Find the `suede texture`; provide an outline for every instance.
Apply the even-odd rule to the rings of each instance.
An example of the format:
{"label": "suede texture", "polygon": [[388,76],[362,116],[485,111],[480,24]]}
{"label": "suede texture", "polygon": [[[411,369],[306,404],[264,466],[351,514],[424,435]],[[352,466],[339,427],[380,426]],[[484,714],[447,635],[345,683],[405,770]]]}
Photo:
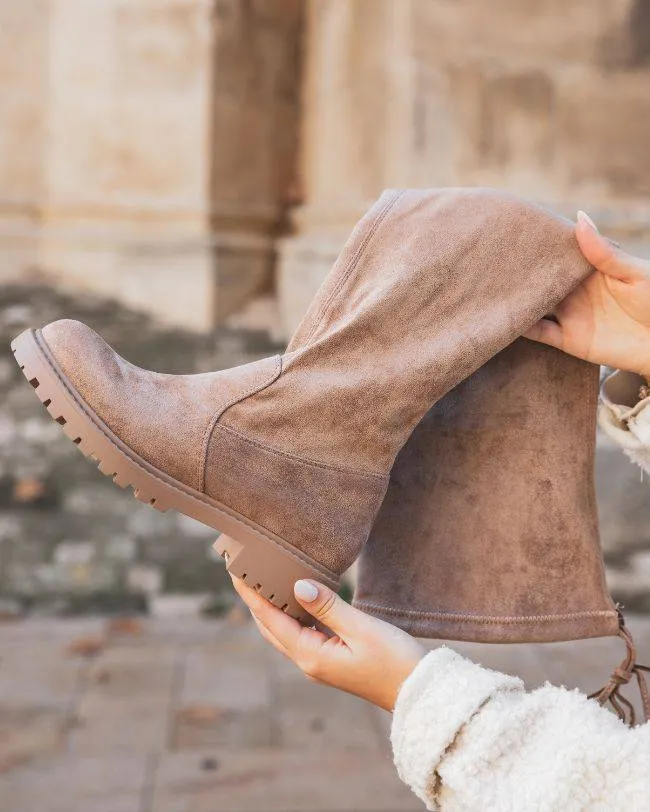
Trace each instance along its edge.
{"label": "suede texture", "polygon": [[[282,375],[273,384],[227,410],[219,422],[268,451],[294,459],[294,465],[326,465],[338,471],[342,485],[351,474],[386,476],[411,432],[433,404],[483,366],[562,300],[592,269],[579,252],[571,223],[527,201],[491,189],[447,189],[439,190],[390,190],[385,192],[356,227],[284,353]],[[316,498],[323,502],[320,515],[335,516],[336,506],[325,509],[325,501],[334,498],[344,506],[347,530],[342,538],[323,524],[317,534],[305,533],[310,549],[336,549],[336,562],[348,564],[368,536],[366,501],[375,494],[347,488],[316,490],[313,477],[301,473],[304,488],[290,499],[252,499],[240,488],[215,489],[234,507],[275,528],[281,536],[299,534],[302,519]],[[437,610],[437,597],[430,588],[432,579],[416,566],[421,547],[401,552],[410,568],[408,578],[399,579],[405,568],[399,555],[387,556],[380,545],[372,544],[366,557],[383,576],[366,587],[364,608],[379,604],[400,624],[415,628],[402,612],[411,599],[403,589],[409,580],[416,599]],[[251,494],[268,491],[262,453],[250,468]],[[209,457],[216,472],[231,454],[221,447],[225,435],[215,434]],[[595,534],[593,509],[582,493],[577,510]],[[421,622],[417,633],[432,634],[438,629]],[[585,397],[581,382],[568,396]],[[582,469],[569,474],[585,486]],[[479,558],[483,552],[480,537],[473,550]],[[422,542],[432,548],[436,542],[429,534]],[[512,510],[529,510],[523,501]],[[215,476],[207,492],[219,487]],[[539,510],[535,521],[545,521]]]}
{"label": "suede texture", "polygon": [[[416,425],[436,402],[498,354],[567,295],[592,270],[578,250],[571,223],[525,200],[491,189],[387,190],[357,225],[283,356],[222,372],[196,376],[167,376],[140,370],[119,357],[89,329],[75,322],[58,322],[43,331],[52,352],[84,399],[122,440],[153,465],[274,533],[321,566],[338,574],[348,566],[366,541],[386,488],[391,467]],[[430,608],[438,605],[422,569],[410,584],[419,598],[427,591]],[[383,558],[382,546],[372,545],[378,566],[402,568],[399,558]],[[403,594],[381,589],[382,604],[400,610]],[[566,475],[582,482],[583,470],[571,468]],[[486,553],[479,537],[474,549],[478,558]],[[521,502],[514,509],[529,510],[531,506]]]}
{"label": "suede texture", "polygon": [[94,330],[77,321],[63,319],[43,327],[42,335],[55,361],[85,403],[132,450],[163,473],[219,501],[276,535],[332,579],[337,577],[356,559],[388,486],[388,475],[364,474],[292,457],[290,448],[280,453],[219,424],[219,418],[232,404],[276,380],[282,371],[279,355],[229,370],[195,375],[167,375],[144,370],[121,358]]}
{"label": "suede texture", "polygon": [[552,349],[520,338],[438,402],[418,425],[394,464],[389,489],[361,558],[355,605],[420,636],[480,642],[539,642],[617,634],[618,614],[606,588],[594,500],[593,463],[599,368]]}
{"label": "suede texture", "polygon": [[236,508],[239,512],[252,519],[335,574],[339,574],[357,558],[386,491],[389,478],[364,475],[299,460],[266,448],[225,426],[217,425],[208,458],[206,489],[211,496]]}
{"label": "suede texture", "polygon": [[221,420],[266,445],[322,463],[386,475],[400,449],[431,405],[519,336],[560,302],[591,270],[579,251],[571,223],[524,200],[488,189],[388,190],[357,226],[286,350],[281,377],[271,386],[229,409]]}
{"label": "suede texture", "polygon": [[233,369],[210,373],[190,375],[163,374],[141,369],[122,358],[93,330],[81,322],[63,319],[43,327],[42,334],[56,362],[82,398],[105,424],[127,445],[146,461],[189,487],[201,490],[203,481],[205,449],[211,428],[218,417],[234,400],[268,384],[280,374],[281,362],[279,357],[272,357]]}

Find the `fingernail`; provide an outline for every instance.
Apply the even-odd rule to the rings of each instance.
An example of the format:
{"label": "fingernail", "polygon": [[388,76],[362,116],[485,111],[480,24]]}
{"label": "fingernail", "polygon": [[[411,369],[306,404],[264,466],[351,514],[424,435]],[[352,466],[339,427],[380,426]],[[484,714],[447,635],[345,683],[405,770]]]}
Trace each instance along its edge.
{"label": "fingernail", "polygon": [[317,587],[311,582],[307,580],[298,580],[294,586],[294,592],[296,597],[306,602],[313,602],[318,596],[319,592]]}
{"label": "fingernail", "polygon": [[583,223],[592,228],[596,232],[598,233],[598,228],[588,214],[581,210],[578,210],[577,215],[577,219],[579,223]]}

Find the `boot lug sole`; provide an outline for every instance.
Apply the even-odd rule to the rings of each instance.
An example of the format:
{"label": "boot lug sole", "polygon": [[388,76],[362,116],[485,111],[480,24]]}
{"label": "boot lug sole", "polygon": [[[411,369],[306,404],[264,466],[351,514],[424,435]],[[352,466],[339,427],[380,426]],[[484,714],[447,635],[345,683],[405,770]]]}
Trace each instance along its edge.
{"label": "boot lug sole", "polygon": [[284,547],[281,540],[240,514],[154,468],[119,440],[83,400],[46,352],[37,331],[25,330],[10,345],[20,368],[50,415],[85,456],[97,462],[99,470],[121,488],[131,487],[135,498],[162,512],[173,509],[225,534],[217,539],[214,548],[225,560],[227,570],[244,581],[285,612],[306,625],[313,625],[315,621],[296,601],[293,592],[294,581],[304,578],[317,579],[336,591],[338,582],[334,574],[322,570],[315,561],[313,565]]}

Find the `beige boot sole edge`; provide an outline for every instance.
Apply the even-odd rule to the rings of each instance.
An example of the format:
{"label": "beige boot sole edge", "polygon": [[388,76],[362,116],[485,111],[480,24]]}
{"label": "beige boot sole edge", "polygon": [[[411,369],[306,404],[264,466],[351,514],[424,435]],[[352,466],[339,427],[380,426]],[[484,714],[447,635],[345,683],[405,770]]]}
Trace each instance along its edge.
{"label": "beige boot sole edge", "polygon": [[25,330],[10,344],[18,364],[52,418],[61,425],[65,433],[85,456],[98,462],[98,469],[122,488],[131,487],[136,498],[162,512],[173,509],[225,534],[217,539],[214,547],[225,560],[228,571],[243,580],[275,605],[302,622],[310,625],[315,622],[296,601],[292,591],[295,581],[302,578],[316,579],[336,590],[339,582],[316,564],[312,565],[284,547],[281,540],[226,506],[166,475],[141,458],[118,438],[89,407],[59,369],[39,331]]}

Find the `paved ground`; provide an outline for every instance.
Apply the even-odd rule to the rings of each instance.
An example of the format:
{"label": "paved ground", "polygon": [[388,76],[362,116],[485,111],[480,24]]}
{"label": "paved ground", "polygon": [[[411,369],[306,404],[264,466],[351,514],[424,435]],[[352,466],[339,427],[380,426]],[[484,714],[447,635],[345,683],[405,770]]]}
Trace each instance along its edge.
{"label": "paved ground", "polygon": [[[101,619],[59,620],[33,618],[0,624],[0,812],[340,812],[374,812],[423,808],[396,777],[390,759],[387,715],[354,698],[309,683],[259,639],[253,626],[235,613],[220,621],[180,618],[109,621]],[[623,654],[618,640],[595,640],[575,645],[456,647],[490,666],[520,674],[532,686],[548,679],[592,690],[600,685]],[[650,618],[631,620],[643,659],[650,660]]]}

